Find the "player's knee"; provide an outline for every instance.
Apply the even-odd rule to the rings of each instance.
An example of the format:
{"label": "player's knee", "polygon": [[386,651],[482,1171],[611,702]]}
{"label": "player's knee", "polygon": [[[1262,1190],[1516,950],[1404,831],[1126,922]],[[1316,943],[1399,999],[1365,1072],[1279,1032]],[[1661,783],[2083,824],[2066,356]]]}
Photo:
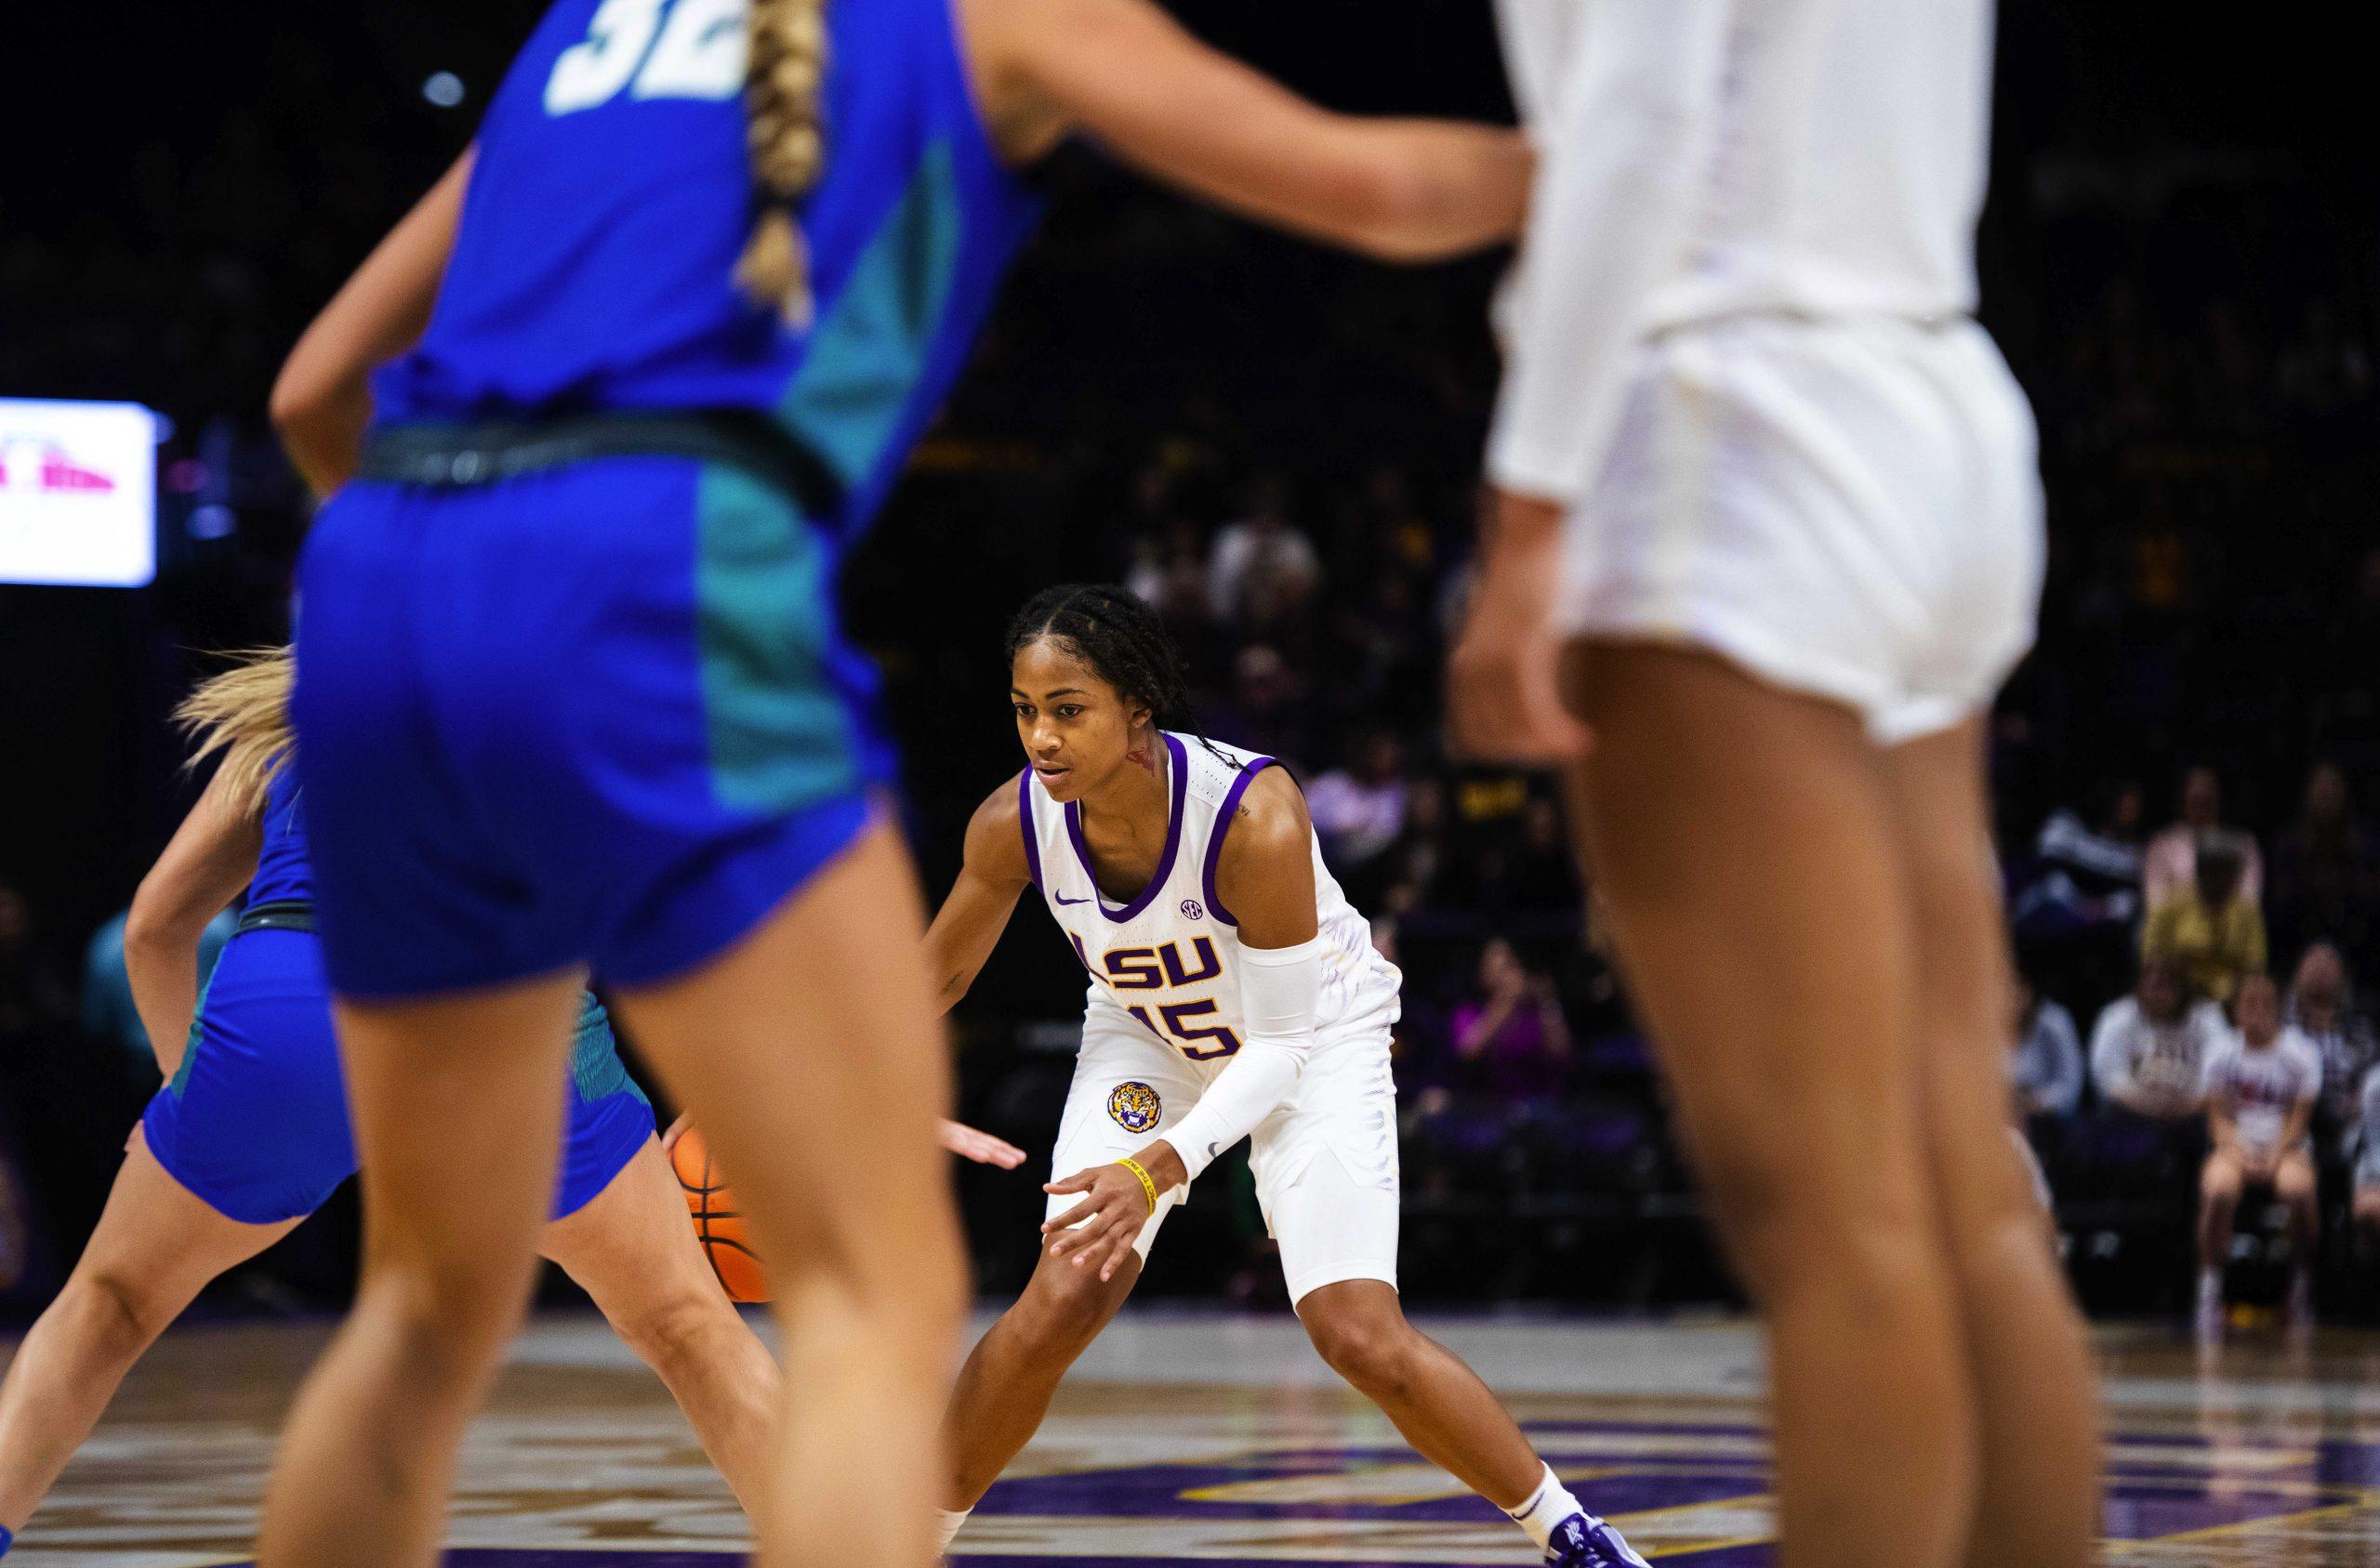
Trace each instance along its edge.
{"label": "player's knee", "polygon": [[100,1267],[85,1272],[77,1278],[97,1330],[112,1344],[134,1347],[146,1346],[169,1325],[173,1314],[172,1306],[153,1285],[136,1273],[112,1267]]}
{"label": "player's knee", "polygon": [[1408,1389],[1416,1373],[1416,1334],[1399,1314],[1326,1312],[1315,1313],[1304,1324],[1317,1352],[1328,1365],[1355,1387],[1377,1398],[1392,1398]]}
{"label": "player's knee", "polygon": [[2209,1206],[2236,1206],[2242,1189],[2241,1174],[2237,1165],[2226,1159],[2210,1159],[2201,1172],[2201,1194]]}
{"label": "player's knee", "polygon": [[403,1359],[427,1380],[466,1376],[497,1355],[525,1315],[536,1262],[533,1256],[522,1260],[483,1258],[378,1263],[368,1268],[358,1292],[357,1315],[371,1320],[397,1339]]}
{"label": "player's knee", "polygon": [[1102,1282],[1093,1270],[1046,1257],[1027,1289],[1027,1302],[1031,1309],[1028,1324],[1037,1342],[1051,1349],[1085,1347],[1104,1328],[1115,1307],[1114,1282]]}
{"label": "player's knee", "polygon": [[721,1293],[712,1290],[703,1293],[675,1291],[644,1304],[615,1323],[620,1337],[641,1359],[658,1369],[696,1359],[707,1337],[723,1326],[740,1324]]}

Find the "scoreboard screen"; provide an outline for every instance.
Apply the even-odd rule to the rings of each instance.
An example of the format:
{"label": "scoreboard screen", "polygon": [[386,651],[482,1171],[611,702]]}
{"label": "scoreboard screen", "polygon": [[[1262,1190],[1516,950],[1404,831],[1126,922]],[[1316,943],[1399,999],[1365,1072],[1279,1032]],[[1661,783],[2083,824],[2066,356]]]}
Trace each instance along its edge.
{"label": "scoreboard screen", "polygon": [[135,403],[0,399],[0,583],[136,587],[149,584],[155,574],[157,416]]}

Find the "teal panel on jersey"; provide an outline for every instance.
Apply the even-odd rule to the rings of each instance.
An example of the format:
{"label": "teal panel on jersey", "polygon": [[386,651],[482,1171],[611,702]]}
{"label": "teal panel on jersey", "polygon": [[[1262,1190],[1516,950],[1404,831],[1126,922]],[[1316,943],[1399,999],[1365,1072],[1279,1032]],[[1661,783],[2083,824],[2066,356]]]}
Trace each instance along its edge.
{"label": "teal panel on jersey", "polygon": [[178,1099],[184,1093],[204,1034],[206,1005],[214,976],[210,973],[205,982],[202,985],[193,1010],[193,1016],[180,1059],[167,1086],[167,1091]]}
{"label": "teal panel on jersey", "polygon": [[829,674],[833,639],[830,548],[825,535],[775,490],[736,468],[709,465],[698,481],[700,554],[696,571],[702,681],[714,793],[727,807],[771,813],[798,810],[864,784],[860,756],[844,699]]}
{"label": "teal panel on jersey", "polygon": [[964,221],[953,156],[947,144],[937,140],[926,149],[897,202],[861,254],[849,282],[813,330],[808,352],[779,406],[779,415],[852,487],[866,480],[903,423],[908,389],[918,382],[937,332],[958,271]]}
{"label": "teal panel on jersey", "polygon": [[649,1103],[641,1087],[628,1072],[620,1057],[605,1008],[591,993],[584,995],[573,1048],[572,1072],[574,1086],[580,1100],[594,1102],[618,1093],[626,1093]]}

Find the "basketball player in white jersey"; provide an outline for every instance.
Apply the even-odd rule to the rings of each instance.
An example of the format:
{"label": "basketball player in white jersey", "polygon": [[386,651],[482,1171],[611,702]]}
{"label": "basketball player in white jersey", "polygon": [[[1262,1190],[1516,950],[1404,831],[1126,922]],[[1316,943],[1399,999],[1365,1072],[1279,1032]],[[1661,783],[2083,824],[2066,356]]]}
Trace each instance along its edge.
{"label": "basketball player in white jersey", "polygon": [[2098,1523],[2096,1395],[2085,1339],[2008,1134],[2003,1031],[2011,986],[1984,784],[1983,720],[2000,682],[2030,643],[2043,547],[2031,415],[1990,339],[1974,323],[1973,230],[1985,187],[1993,17],[1990,0],[1502,0],[1513,76],[1540,152],[1528,233],[1499,311],[1508,365],[1488,459],[1499,515],[1449,688],[1456,732],[1475,753],[1566,767],[1577,828],[1635,999],[1658,1038],[1713,1216],[1770,1328],[1784,1568],[2079,1568]]}
{"label": "basketball player in white jersey", "polygon": [[1379,1405],[1417,1450],[1508,1513],[1560,1568],[1643,1568],[1616,1530],[1582,1509],[1473,1371],[1407,1323],[1395,1293],[1400,1170],[1389,1048],[1401,980],[1323,864],[1300,790],[1271,759],[1159,728],[1184,705],[1177,657],[1153,611],[1119,587],[1076,585],[1040,593],[1011,623],[1012,698],[1029,768],[993,792],[970,821],[962,871],[927,934],[927,961],[945,1008],[965,994],[1027,888],[1037,889],[1091,976],[1080,1057],[1060,1127],[1041,1260],[1021,1298],[979,1342],[959,1377],[945,1426],[955,1466],[945,1499],[945,1541],[1041,1422],[1059,1379],[1122,1305],[1167,1215],[1210,1162],[1243,1138],[1294,1307],[1323,1359]]}

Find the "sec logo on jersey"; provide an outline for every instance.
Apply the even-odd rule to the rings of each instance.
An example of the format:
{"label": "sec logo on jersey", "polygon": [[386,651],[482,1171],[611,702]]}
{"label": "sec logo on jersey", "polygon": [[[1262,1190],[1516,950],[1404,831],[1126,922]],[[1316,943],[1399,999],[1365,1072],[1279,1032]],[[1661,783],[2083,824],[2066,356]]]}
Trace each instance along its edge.
{"label": "sec logo on jersey", "polygon": [[1117,1086],[1108,1097],[1107,1109],[1112,1119],[1126,1129],[1135,1133],[1147,1132],[1156,1127],[1161,1118],[1161,1102],[1157,1093],[1149,1084],[1130,1080]]}
{"label": "sec logo on jersey", "polygon": [[1187,919],[1201,919],[1205,913],[1199,902],[1194,899],[1184,899],[1180,905],[1180,912]]}

